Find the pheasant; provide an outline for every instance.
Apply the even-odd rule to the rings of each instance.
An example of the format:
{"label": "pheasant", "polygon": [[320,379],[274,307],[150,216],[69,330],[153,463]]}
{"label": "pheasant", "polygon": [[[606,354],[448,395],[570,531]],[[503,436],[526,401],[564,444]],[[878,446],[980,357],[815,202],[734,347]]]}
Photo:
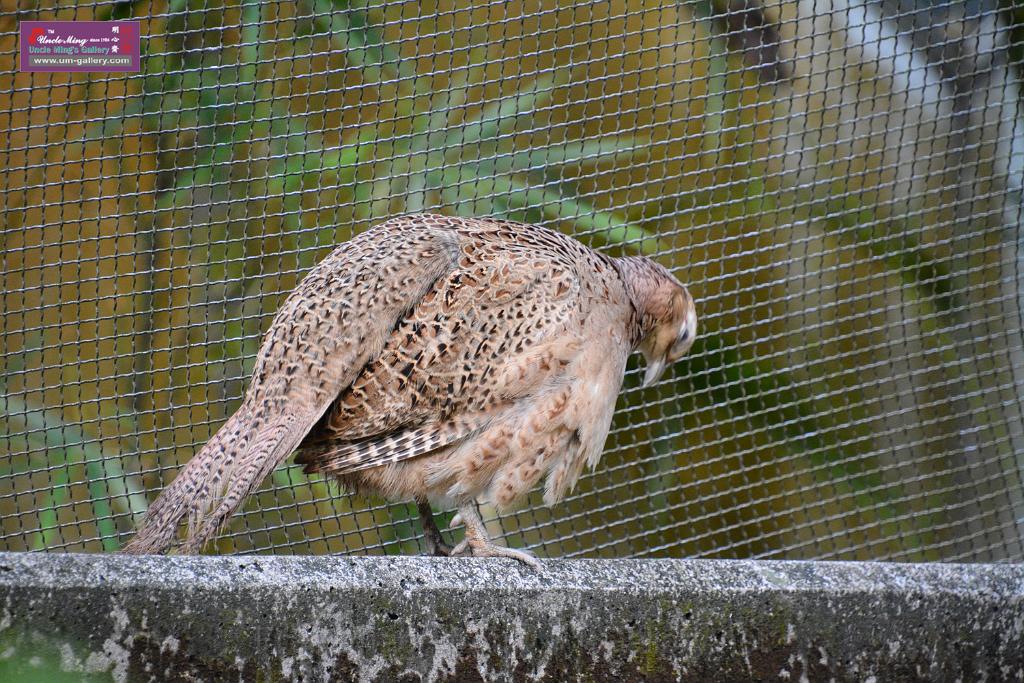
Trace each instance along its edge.
{"label": "pheasant", "polygon": [[[537,567],[532,555],[491,542],[476,506],[480,500],[508,510],[546,476],[543,502],[552,506],[574,486],[585,464],[594,467],[601,456],[629,354],[639,350],[646,360],[645,386],[691,348],[698,326],[690,292],[664,267],[645,257],[610,258],[559,232],[521,223],[420,214],[391,219],[341,245],[303,279],[279,310],[263,340],[248,390],[240,407],[154,502],[125,551],[130,553],[199,552],[270,472],[294,452],[307,473],[319,472],[337,479],[347,490],[417,502],[429,553],[510,557]],[[465,527],[465,538],[454,550],[446,546],[432,517],[431,504],[454,505],[459,510],[452,524]],[[187,518],[188,534],[178,542],[178,525]]]}

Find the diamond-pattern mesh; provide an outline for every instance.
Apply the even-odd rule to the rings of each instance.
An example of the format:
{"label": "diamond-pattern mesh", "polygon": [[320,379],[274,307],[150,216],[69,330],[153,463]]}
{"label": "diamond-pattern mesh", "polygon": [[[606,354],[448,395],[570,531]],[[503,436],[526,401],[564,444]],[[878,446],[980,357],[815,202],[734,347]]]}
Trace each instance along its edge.
{"label": "diamond-pattern mesh", "polygon": [[[483,510],[494,535],[544,556],[681,556],[978,561],[1024,560],[1024,365],[1021,207],[1024,155],[1020,76],[1024,14],[1013,2],[875,0],[618,0],[611,2],[407,2],[172,0],[168,2],[53,3],[0,11],[0,204],[2,237],[0,547],[12,550],[98,551],[119,548],[151,498],[239,404],[261,335],[283,297],[330,248],[391,215],[426,210],[473,216],[502,216],[555,227],[609,253],[651,253],[692,287],[701,315],[702,336],[690,355],[656,386],[642,390],[632,362],[603,460],[564,503],[546,509],[536,496],[516,515]],[[352,497],[289,466],[276,472],[217,545],[220,552],[413,553],[422,548],[414,506]],[[19,20],[141,19],[144,70],[137,74],[17,74],[17,25]]]}

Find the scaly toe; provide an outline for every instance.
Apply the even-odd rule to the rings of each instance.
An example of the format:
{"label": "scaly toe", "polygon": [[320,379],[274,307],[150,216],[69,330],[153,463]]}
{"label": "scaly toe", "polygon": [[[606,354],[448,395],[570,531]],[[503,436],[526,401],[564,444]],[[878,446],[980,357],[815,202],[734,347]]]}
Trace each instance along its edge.
{"label": "scaly toe", "polygon": [[470,545],[471,552],[473,557],[494,557],[514,559],[528,566],[537,571],[541,571],[541,565],[537,558],[528,552],[510,548],[492,543],[478,543]]}

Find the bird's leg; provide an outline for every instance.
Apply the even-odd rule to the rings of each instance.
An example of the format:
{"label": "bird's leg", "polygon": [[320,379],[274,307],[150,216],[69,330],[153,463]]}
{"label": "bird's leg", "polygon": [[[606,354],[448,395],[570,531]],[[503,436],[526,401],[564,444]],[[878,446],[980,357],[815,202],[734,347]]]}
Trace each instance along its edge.
{"label": "bird's leg", "polygon": [[426,551],[428,555],[447,557],[452,554],[452,548],[444,541],[440,531],[437,526],[433,517],[432,510],[429,503],[425,501],[418,501],[417,505],[425,538]]}
{"label": "bird's leg", "polygon": [[515,559],[539,571],[541,567],[540,563],[534,556],[527,552],[495,544],[490,538],[474,501],[458,506],[458,514],[455,519],[459,519],[465,527],[465,539],[452,551],[452,555],[462,554],[467,552],[475,557],[501,557]]}

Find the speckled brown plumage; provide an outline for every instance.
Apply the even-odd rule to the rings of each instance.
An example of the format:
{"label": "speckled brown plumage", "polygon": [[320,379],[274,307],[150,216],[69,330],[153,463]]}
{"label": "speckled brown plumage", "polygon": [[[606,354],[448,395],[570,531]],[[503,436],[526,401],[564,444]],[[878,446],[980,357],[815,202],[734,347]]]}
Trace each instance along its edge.
{"label": "speckled brown plumage", "polygon": [[416,215],[390,220],[340,246],[304,279],[280,309],[265,337],[244,403],[153,504],[126,552],[161,552],[174,544],[179,521],[188,517],[189,530],[180,550],[194,553],[210,540],[261,481],[294,450],[307,471],[332,475],[350,489],[419,502],[430,544],[442,550],[427,502],[457,504],[466,532],[465,550],[476,555],[504,555],[531,562],[527,555],[489,543],[474,504],[480,499],[508,509],[546,475],[545,502],[555,503],[574,485],[584,464],[595,465],[602,451],[628,355],[638,349],[647,357],[649,382],[690,348],[697,329],[692,297],[664,268],[645,258],[611,259],[558,232],[513,222]]}

